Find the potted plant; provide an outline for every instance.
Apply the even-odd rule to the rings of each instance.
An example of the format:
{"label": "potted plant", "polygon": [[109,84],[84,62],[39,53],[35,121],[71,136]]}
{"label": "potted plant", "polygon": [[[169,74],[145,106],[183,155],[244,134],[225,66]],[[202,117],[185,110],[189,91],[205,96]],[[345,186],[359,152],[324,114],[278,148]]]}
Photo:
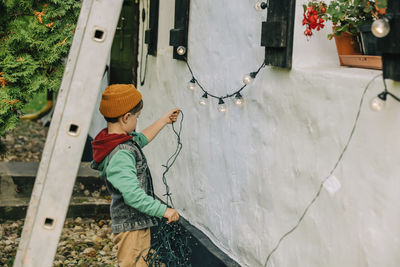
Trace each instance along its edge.
{"label": "potted plant", "polygon": [[338,50],[339,59],[342,66],[343,64],[340,55],[354,55],[361,54],[361,45],[359,41],[360,37],[359,28],[364,25],[370,25],[374,19],[378,17],[380,12],[383,12],[386,5],[385,0],[379,0],[375,1],[369,0],[335,0],[330,2],[328,6],[325,1],[311,0],[303,5],[304,10],[303,25],[307,26],[304,33],[309,39],[312,35],[314,30],[319,30],[324,27],[323,23],[326,21],[332,21],[333,26],[332,33],[328,34],[328,39],[335,38],[335,42]]}

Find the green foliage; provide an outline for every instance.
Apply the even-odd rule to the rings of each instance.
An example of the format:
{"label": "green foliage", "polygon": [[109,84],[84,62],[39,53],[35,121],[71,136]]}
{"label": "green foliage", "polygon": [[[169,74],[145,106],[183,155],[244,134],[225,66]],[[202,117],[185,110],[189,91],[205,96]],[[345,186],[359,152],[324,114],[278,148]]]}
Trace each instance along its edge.
{"label": "green foliage", "polygon": [[45,92],[41,92],[41,93],[36,94],[24,107],[22,110],[22,113],[27,114],[29,114],[37,112],[42,109],[44,105],[45,105],[47,100],[47,96]]}
{"label": "green foliage", "polygon": [[330,40],[334,35],[339,36],[345,32],[352,34],[357,34],[359,26],[371,23],[376,19],[385,14],[387,4],[387,0],[333,0],[328,4],[323,0],[310,0],[305,4],[303,5],[304,13],[303,25],[307,26],[305,33],[306,36],[311,36],[312,32],[315,28],[315,24],[318,19],[322,18],[322,23],[326,21],[332,21],[333,27],[332,34],[327,35]]}
{"label": "green foliage", "polygon": [[328,6],[326,14],[326,20],[331,20],[334,26],[333,30],[333,34],[328,36],[329,40],[335,35],[340,36],[342,33],[347,32],[353,34],[357,34],[357,27],[366,24],[371,23],[374,19],[378,17],[377,11],[375,7],[375,1],[367,0],[337,0],[331,2]]}
{"label": "green foliage", "polygon": [[[387,6],[387,0],[375,0],[375,5],[376,5],[378,9],[385,9]],[[380,14],[382,14],[381,12]]]}
{"label": "green foliage", "polygon": [[81,4],[80,0],[49,0],[45,2],[29,0],[0,0],[0,102],[0,137],[5,135],[6,130],[14,129],[19,120],[19,115],[24,106],[39,93],[59,90],[64,68],[64,61],[67,56],[73,37],[75,27],[79,13]]}

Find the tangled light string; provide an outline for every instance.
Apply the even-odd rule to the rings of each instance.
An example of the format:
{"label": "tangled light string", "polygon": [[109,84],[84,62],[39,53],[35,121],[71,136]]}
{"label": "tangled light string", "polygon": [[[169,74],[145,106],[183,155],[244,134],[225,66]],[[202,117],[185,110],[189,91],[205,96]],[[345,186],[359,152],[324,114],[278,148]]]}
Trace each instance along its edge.
{"label": "tangled light string", "polygon": [[[288,236],[295,231],[303,220],[311,206],[312,206],[319,197],[323,187],[324,183],[329,179],[336,169],[342,160],[345,153],[346,152],[355,132],[359,119],[363,102],[367,91],[372,82],[377,78],[383,74],[379,74],[371,79],[366,86],[362,95],[359,106],[357,114],[351,131],[348,139],[334,166],[327,176],[323,179],[313,199],[309,203],[304,210],[302,214],[299,218],[296,224],[290,230],[283,234],[275,246],[268,255],[265,263],[263,267],[266,267],[275,251],[278,249],[282,241]],[[386,89],[386,84],[385,87]]]}
{"label": "tangled light string", "polygon": [[[165,266],[171,267],[180,266],[191,266],[191,257],[192,251],[190,247],[190,241],[192,237],[188,231],[179,223],[173,223],[167,224],[165,219],[159,219],[158,228],[156,232],[152,234],[151,248],[144,259],[149,266],[154,266],[158,267]],[[165,165],[162,165],[165,169],[163,173],[162,180],[165,186],[166,192],[163,196],[166,196],[166,202],[168,207],[174,208],[170,190],[167,181],[166,175],[176,160],[182,149],[181,137],[182,125],[184,117],[182,110],[180,110],[181,118],[179,128],[177,131],[172,122],[172,127],[173,131],[177,138],[177,147],[174,153],[170,156]]]}

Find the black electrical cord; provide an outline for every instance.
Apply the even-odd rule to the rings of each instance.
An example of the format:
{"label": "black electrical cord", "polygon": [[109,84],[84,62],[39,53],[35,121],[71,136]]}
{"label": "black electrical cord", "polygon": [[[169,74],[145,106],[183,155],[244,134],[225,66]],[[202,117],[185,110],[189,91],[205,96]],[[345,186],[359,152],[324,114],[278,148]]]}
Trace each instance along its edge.
{"label": "black electrical cord", "polygon": [[[143,58],[144,50],[143,48],[145,44],[144,42],[145,34],[145,26],[144,28],[146,17],[146,11],[144,7],[142,10],[142,35],[141,54],[141,58],[139,74],[140,84],[142,87],[145,83],[146,76],[147,70],[148,55],[148,51],[147,51],[145,59],[144,75],[142,75]],[[147,0],[147,10],[149,13],[149,1],[151,0]]]}
{"label": "black electrical cord", "polygon": [[385,101],[386,101],[387,97],[387,95],[389,95],[396,100],[400,102],[400,98],[396,96],[390,92],[388,91],[386,81],[384,77],[383,79],[384,87],[384,91],[378,95],[379,98]]}
{"label": "black electrical cord", "polygon": [[179,124],[179,128],[178,132],[174,127],[174,123],[172,123],[172,127],[173,131],[177,138],[177,147],[174,153],[170,156],[165,165],[162,165],[165,169],[162,175],[162,180],[164,184],[166,189],[166,193],[163,195],[166,196],[166,202],[168,206],[170,202],[171,203],[171,207],[174,207],[169,188],[167,181],[166,175],[167,173],[175,162],[182,149],[183,145],[181,142],[181,138],[182,124],[184,119],[184,115],[181,109],[180,111],[181,115],[180,126]]}
{"label": "black electrical cord", "polygon": [[357,114],[351,131],[348,139],[334,166],[326,178],[323,179],[313,199],[309,203],[298,220],[295,226],[285,233],[279,240],[276,245],[268,255],[265,263],[263,267],[266,267],[271,258],[274,253],[279,247],[282,241],[289,235],[296,230],[306,215],[309,209],[315,202],[319,197],[325,182],[334,172],[338,166],[342,159],[352,139],[356,129],[360,115],[363,102],[367,91],[371,83],[377,78],[383,74],[379,74],[369,81],[365,88],[361,98]]}

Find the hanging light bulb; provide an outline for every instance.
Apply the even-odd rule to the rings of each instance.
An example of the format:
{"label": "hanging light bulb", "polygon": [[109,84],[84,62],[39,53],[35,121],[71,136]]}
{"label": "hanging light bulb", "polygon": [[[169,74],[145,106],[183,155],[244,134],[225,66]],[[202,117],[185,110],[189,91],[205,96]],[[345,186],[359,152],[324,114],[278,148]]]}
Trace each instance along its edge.
{"label": "hanging light bulb", "polygon": [[242,95],[238,92],[235,96],[234,100],[233,100],[236,105],[241,106],[244,102]]}
{"label": "hanging light bulb", "polygon": [[382,92],[382,93],[378,95],[379,96],[373,98],[370,103],[370,106],[373,111],[380,111],[384,109],[386,104],[387,94],[386,92]]}
{"label": "hanging light bulb", "polygon": [[192,91],[195,91],[196,87],[196,81],[194,77],[190,80],[190,81],[187,86],[188,89]]}
{"label": "hanging light bulb", "polygon": [[222,113],[225,113],[227,110],[226,104],[224,102],[222,98],[219,99],[218,107],[218,111]]}
{"label": "hanging light bulb", "polygon": [[243,78],[243,83],[247,85],[253,82],[253,81],[257,74],[255,73],[257,72],[250,72],[252,73],[246,74]]}
{"label": "hanging light bulb", "polygon": [[268,8],[268,0],[267,2],[263,1],[257,1],[254,6],[254,8],[258,11],[260,11],[264,9]]}
{"label": "hanging light bulb", "polygon": [[199,102],[199,104],[203,106],[207,105],[208,101],[208,97],[207,93],[204,93]]}
{"label": "hanging light bulb", "polygon": [[177,54],[181,56],[185,54],[186,52],[186,48],[183,46],[178,46],[176,50]]}
{"label": "hanging light bulb", "polygon": [[385,18],[379,19],[374,21],[371,26],[371,30],[374,36],[378,38],[382,38],[386,36],[390,31],[390,26],[388,18],[384,17]]}

